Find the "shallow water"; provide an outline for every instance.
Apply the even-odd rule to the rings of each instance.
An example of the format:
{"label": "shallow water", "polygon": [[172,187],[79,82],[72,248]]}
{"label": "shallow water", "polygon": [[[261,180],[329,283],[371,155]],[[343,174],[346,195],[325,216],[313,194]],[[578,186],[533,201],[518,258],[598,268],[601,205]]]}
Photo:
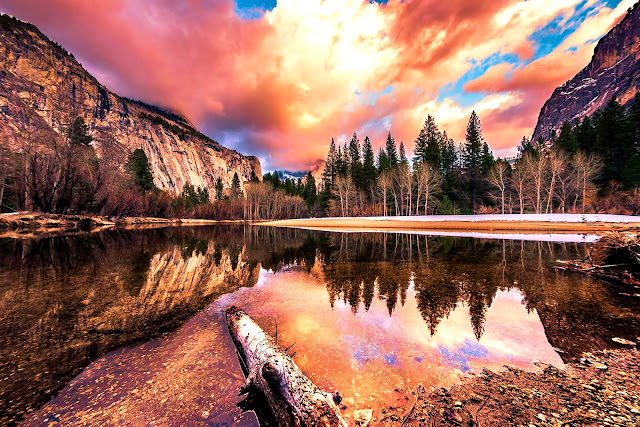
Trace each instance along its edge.
{"label": "shallow water", "polygon": [[554,260],[583,258],[589,243],[561,243],[384,233],[337,233],[258,227],[218,226],[209,227],[103,232],[84,236],[1,242],[2,268],[0,272],[0,420],[13,423],[28,411],[27,425],[54,423],[257,425],[256,415],[239,409],[237,393],[244,380],[224,320],[223,310],[233,304],[242,307],[266,330],[274,335],[277,322],[279,344],[296,352],[294,360],[314,382],[327,391],[339,390],[345,401],[347,418],[357,409],[407,405],[406,396],[396,390],[422,384],[427,387],[452,385],[465,376],[483,369],[501,369],[506,364],[536,371],[536,361],[561,366],[584,351],[611,347],[614,335],[632,339],[640,334],[638,298],[625,297],[601,282],[552,269]]}

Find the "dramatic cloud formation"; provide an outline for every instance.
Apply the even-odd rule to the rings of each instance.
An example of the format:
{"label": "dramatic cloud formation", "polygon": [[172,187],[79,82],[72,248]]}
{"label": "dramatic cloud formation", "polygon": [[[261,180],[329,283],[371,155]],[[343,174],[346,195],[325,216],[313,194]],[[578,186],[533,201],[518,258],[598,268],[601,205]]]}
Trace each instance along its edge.
{"label": "dramatic cloud formation", "polygon": [[427,114],[433,114],[440,126],[459,142],[463,140],[468,116],[474,108],[482,119],[485,137],[497,155],[511,155],[522,136],[532,134],[540,107],[554,89],[587,65],[598,39],[620,19],[635,0],[509,0],[389,1],[384,4],[362,0],[279,0],[277,4],[265,1],[197,0],[110,1],[102,2],[67,0],[0,0],[0,10],[31,22],[68,49],[101,81],[118,93],[183,112],[206,133],[229,146],[260,157],[265,168],[305,169],[324,156],[332,136],[343,142],[354,131],[369,135],[376,147],[381,146],[388,131],[409,150]]}

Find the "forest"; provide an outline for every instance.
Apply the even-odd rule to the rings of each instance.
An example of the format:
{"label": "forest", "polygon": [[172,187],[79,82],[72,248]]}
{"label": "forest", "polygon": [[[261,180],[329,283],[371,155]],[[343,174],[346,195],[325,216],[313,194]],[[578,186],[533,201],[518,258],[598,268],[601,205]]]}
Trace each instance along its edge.
{"label": "forest", "polygon": [[[434,117],[429,115],[416,138],[413,158],[408,158],[402,141],[398,146],[390,132],[383,147],[375,154],[368,136],[361,144],[356,132],[343,146],[331,141],[318,194],[310,194],[308,185],[287,180],[281,182],[276,174],[266,174],[263,180],[286,194],[299,196],[305,200],[312,216],[415,215],[486,213],[574,213],[597,212],[628,214],[640,214],[640,95],[636,95],[631,108],[627,110],[616,100],[611,100],[605,107],[574,123],[565,122],[558,132],[553,131],[548,140],[530,141],[524,136],[518,147],[518,154],[512,158],[495,158],[488,144],[483,137],[480,119],[474,111],[469,118],[464,142],[458,144],[448,137],[446,130],[440,130]],[[308,173],[307,182],[313,178]]]}
{"label": "forest", "polygon": [[573,123],[566,122],[546,140],[531,141],[523,137],[518,147],[518,154],[511,158],[496,158],[483,136],[480,118],[474,111],[469,118],[464,141],[458,144],[439,128],[435,118],[430,114],[417,134],[412,155],[406,153],[404,142],[397,144],[390,131],[383,145],[376,153],[368,136],[361,142],[356,133],[344,144],[331,140],[320,182],[309,172],[301,179],[281,179],[277,171],[260,177],[253,175],[246,183],[236,174],[227,188],[219,177],[213,188],[198,188],[187,184],[177,197],[161,191],[154,184],[149,162],[143,149],[136,149],[123,167],[106,158],[98,159],[92,144],[93,138],[83,118],[79,116],[72,120],[62,138],[48,137],[46,143],[31,144],[19,154],[0,147],[0,211],[29,210],[58,214],[85,213],[115,217],[140,216],[254,220],[328,216],[419,215],[483,213],[582,213],[589,212],[631,214],[640,214],[640,94],[636,94],[629,110],[613,99],[602,109]]}

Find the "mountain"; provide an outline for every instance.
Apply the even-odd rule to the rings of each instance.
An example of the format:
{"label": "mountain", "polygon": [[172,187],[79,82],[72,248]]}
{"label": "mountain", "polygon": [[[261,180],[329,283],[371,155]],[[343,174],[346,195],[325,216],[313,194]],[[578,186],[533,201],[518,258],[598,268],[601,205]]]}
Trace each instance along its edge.
{"label": "mountain", "polygon": [[155,185],[161,189],[177,195],[186,183],[213,188],[218,176],[228,187],[236,171],[243,181],[250,179],[252,172],[261,177],[261,168],[257,157],[243,155],[222,145],[201,133],[186,117],[137,101],[122,97],[110,91],[83,68],[74,57],[58,44],[50,40],[35,26],[5,15],[0,15],[0,137],[0,142],[16,152],[23,149],[34,132],[47,131],[61,134],[74,116],[82,116],[88,125],[94,140],[92,144],[99,158],[125,164],[128,155],[137,148],[143,148],[150,162]]}
{"label": "mountain", "polygon": [[536,140],[540,137],[547,139],[553,130],[558,130],[564,121],[572,122],[585,116],[589,116],[614,97],[623,105],[628,105],[640,88],[640,9],[637,2],[628,12],[624,19],[613,28],[598,42],[590,63],[573,78],[560,87],[556,88],[541,110],[532,140]]}
{"label": "mountain", "polygon": [[281,180],[289,179],[296,180],[301,179],[305,176],[307,172],[305,171],[295,171],[281,170],[277,170],[273,172],[276,173]]}

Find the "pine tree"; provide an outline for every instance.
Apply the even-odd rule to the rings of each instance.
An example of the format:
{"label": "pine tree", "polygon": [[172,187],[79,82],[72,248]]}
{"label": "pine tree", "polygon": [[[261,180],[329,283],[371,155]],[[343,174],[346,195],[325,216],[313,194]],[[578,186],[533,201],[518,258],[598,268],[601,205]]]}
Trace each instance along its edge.
{"label": "pine tree", "polygon": [[365,185],[362,174],[361,149],[359,140],[355,132],[354,133],[349,143],[350,169],[350,173],[353,181],[357,188],[361,190],[363,189]]}
{"label": "pine tree", "polygon": [[580,147],[579,146],[577,138],[573,128],[570,122],[566,121],[561,125],[560,133],[556,139],[554,147],[561,150],[566,152],[572,154],[578,151]]}
{"label": "pine tree", "polygon": [[442,138],[443,142],[441,148],[441,156],[440,154],[442,169],[444,172],[448,172],[454,168],[458,162],[458,151],[453,140],[453,139],[448,138],[446,131],[443,131]]}
{"label": "pine tree", "polygon": [[477,201],[479,182],[480,184],[480,169],[482,157],[483,140],[480,119],[473,110],[468,123],[466,134],[465,152],[464,153],[465,165],[469,174],[469,180],[471,200],[471,205],[472,211],[475,211]]}
{"label": "pine tree", "polygon": [[481,163],[481,169],[482,173],[486,176],[490,171],[493,167],[496,162],[492,152],[489,147],[488,143],[484,142],[483,145]]}
{"label": "pine tree", "polygon": [[593,152],[596,145],[596,138],[597,136],[595,127],[591,118],[586,115],[581,122],[576,125],[575,133],[579,149],[584,152]]}
{"label": "pine tree", "polygon": [[383,148],[380,148],[378,154],[378,170],[380,173],[391,168],[389,158],[386,152]]}
{"label": "pine tree", "polygon": [[408,159],[407,159],[404,146],[403,141],[400,142],[399,151],[399,157],[400,163],[403,163],[407,165],[409,164]]}
{"label": "pine tree", "polygon": [[306,176],[306,180],[302,194],[308,209],[311,209],[315,205],[317,196],[316,189],[316,185],[315,180],[311,172],[312,171],[308,171]]}
{"label": "pine tree", "polygon": [[532,154],[537,154],[537,151],[526,136],[523,136],[523,137],[520,144],[517,149],[518,151],[518,155],[520,158],[525,154],[527,153]]}
{"label": "pine tree", "polygon": [[370,140],[367,135],[364,140],[363,147],[363,163],[362,176],[366,193],[369,199],[371,199],[371,190],[376,179],[377,173],[375,162],[375,157]]}
{"label": "pine tree", "polygon": [[129,156],[126,168],[132,176],[136,185],[143,191],[149,191],[156,188],[153,182],[153,177],[151,172],[151,168],[146,155],[142,149],[137,149]]}
{"label": "pine tree", "polygon": [[218,177],[215,182],[214,188],[215,192],[215,199],[218,200],[222,200],[224,197],[224,185],[221,177]]}
{"label": "pine tree", "polygon": [[416,141],[416,145],[414,149],[415,160],[419,162],[424,162],[429,164],[436,168],[441,168],[441,161],[442,135],[439,131],[433,116],[428,115],[424,125]]}
{"label": "pine tree", "polygon": [[242,196],[243,193],[240,180],[238,175],[236,171],[232,179],[231,188],[231,193],[232,197],[236,198]]}
{"label": "pine tree", "polygon": [[397,165],[399,161],[396,147],[394,139],[391,136],[389,131],[385,146],[386,153],[390,167],[393,167]]}
{"label": "pine tree", "polygon": [[89,145],[93,140],[92,136],[89,134],[89,130],[83,118],[78,116],[73,121],[70,126],[68,130],[68,137],[70,142],[78,144]]}
{"label": "pine tree", "polygon": [[603,184],[613,180],[621,183],[622,174],[626,162],[635,149],[630,130],[631,127],[627,119],[624,107],[613,98],[601,113],[596,116],[597,124],[597,138],[595,150],[602,158],[604,166],[601,176],[601,180]]}
{"label": "pine tree", "polygon": [[327,156],[324,170],[322,174],[323,188],[327,188],[332,189],[335,182],[336,172],[336,164],[337,158],[336,147],[334,139],[332,137],[331,142]]}

